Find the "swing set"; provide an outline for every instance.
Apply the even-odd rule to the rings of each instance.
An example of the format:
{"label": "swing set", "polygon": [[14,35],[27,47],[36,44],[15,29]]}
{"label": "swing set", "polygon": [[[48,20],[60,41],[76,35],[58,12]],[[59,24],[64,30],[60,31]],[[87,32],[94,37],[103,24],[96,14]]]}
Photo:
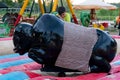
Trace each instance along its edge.
{"label": "swing set", "polygon": [[[51,10],[48,12],[46,12],[45,3],[46,0],[38,0],[39,8],[41,12],[41,14],[47,13],[51,13],[56,11],[57,7],[59,2],[59,0],[51,0],[52,1],[51,4]],[[22,16],[23,15],[26,8],[30,0],[24,0],[24,3],[19,13],[15,23],[14,24],[15,27],[19,22]],[[71,13],[74,23],[78,24],[78,22],[73,9],[71,4],[70,0],[66,0],[66,2]],[[14,31],[14,27],[12,28],[11,29],[9,35],[10,36],[12,36]],[[32,8],[31,9],[29,17],[30,17],[33,9],[33,6],[35,2],[35,0],[33,0]],[[60,0],[61,1],[61,5],[63,6],[63,4],[62,0]]]}
{"label": "swing set", "polygon": [[[16,21],[14,25],[15,26],[19,23],[20,19],[22,16],[30,0],[24,0],[24,3],[20,11]],[[78,24],[78,22],[74,13],[70,0],[66,0],[67,3],[69,8],[72,15],[72,17],[74,21],[74,23]],[[39,7],[42,14],[46,13],[45,2],[45,0],[38,0]],[[57,8],[59,0],[52,0],[52,6],[53,4],[52,9],[49,13],[51,12],[55,12]],[[63,5],[62,0],[61,1],[62,7]],[[33,1],[34,3],[34,0]],[[32,9],[32,8],[31,7],[31,9]]]}

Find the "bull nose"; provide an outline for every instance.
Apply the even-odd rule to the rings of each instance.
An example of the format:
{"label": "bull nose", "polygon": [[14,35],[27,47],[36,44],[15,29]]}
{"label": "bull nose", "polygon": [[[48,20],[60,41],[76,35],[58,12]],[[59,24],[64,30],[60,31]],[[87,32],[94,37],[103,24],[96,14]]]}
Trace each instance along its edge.
{"label": "bull nose", "polygon": [[21,48],[20,46],[16,46],[13,50],[15,51],[13,52],[17,52],[22,49]]}
{"label": "bull nose", "polygon": [[17,48],[15,48],[12,50],[16,53],[18,51]]}
{"label": "bull nose", "polygon": [[24,53],[22,49],[15,48],[13,49],[15,53],[20,53],[18,54],[23,55],[25,52]]}

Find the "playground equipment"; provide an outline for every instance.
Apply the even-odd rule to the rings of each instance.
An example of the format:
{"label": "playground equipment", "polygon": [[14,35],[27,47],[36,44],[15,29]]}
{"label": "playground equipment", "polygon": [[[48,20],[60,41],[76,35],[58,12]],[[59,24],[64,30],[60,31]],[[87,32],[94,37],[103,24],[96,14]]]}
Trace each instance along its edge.
{"label": "playground equipment", "polygon": [[91,23],[94,28],[98,28],[102,30],[106,30],[104,29],[108,27],[108,23],[99,23],[96,21],[91,22],[91,14],[88,12],[81,12],[80,15],[80,19],[83,26],[88,27]]}
{"label": "playground equipment", "polygon": [[81,12],[80,14],[80,18],[82,25],[88,27],[90,23],[90,13],[88,12]]}
{"label": "playground equipment", "polygon": [[[11,22],[7,24],[12,24],[10,23],[14,24],[13,23],[15,24],[11,26],[14,26],[8,29],[6,29],[7,31],[6,30],[4,34],[6,35],[6,31],[8,36],[12,36],[14,31],[15,26],[18,24],[22,16],[23,15],[26,8],[30,0],[24,0],[24,3],[19,13],[16,18],[11,20],[11,18],[7,20],[9,21],[6,22]],[[54,13],[56,11],[58,4],[59,0],[51,0],[51,10],[48,12],[46,12],[45,3],[46,0],[38,0],[38,3],[40,8],[41,14],[48,13]],[[74,23],[78,24],[78,22],[73,10],[72,7],[70,0],[66,0],[67,3],[69,8],[72,15],[72,17],[74,21]],[[30,17],[32,12],[33,6],[35,2],[35,0],[33,0],[33,2],[31,10],[29,17],[30,18],[27,18],[28,21],[32,21],[33,23],[33,21]],[[63,5],[62,2],[62,0],[61,1],[61,5]],[[3,35],[4,37],[4,35],[0,33],[0,35]],[[4,26],[3,24],[2,26]]]}
{"label": "playground equipment", "polygon": [[104,24],[97,23],[93,23],[93,27],[96,28],[100,28],[98,29],[104,30],[106,28],[102,25]]}
{"label": "playground equipment", "polygon": [[[14,25],[15,26],[19,23],[20,19],[22,16],[28,4],[29,0],[24,0],[24,3],[20,11],[16,21]],[[74,13],[73,9],[72,8],[72,4],[71,6],[70,0],[66,0],[67,3],[73,18],[74,22],[74,23],[78,24],[78,22]],[[38,0],[39,5],[41,13],[43,14],[47,12],[46,11],[44,5],[44,1],[46,0]],[[58,2],[60,0],[52,0],[53,5],[52,8],[51,12],[55,12],[57,8]],[[61,0],[61,1],[62,1],[63,0]]]}
{"label": "playground equipment", "polygon": [[[29,0],[24,0],[24,3],[20,11],[16,21],[14,25],[15,26],[19,23],[20,19],[22,16],[28,4]],[[72,6],[70,2],[70,0],[66,0],[67,3],[73,18],[74,22],[74,23],[78,24],[78,22],[73,10]],[[45,12],[44,1],[46,0],[38,0],[39,5],[41,13],[43,14],[47,12]],[[55,12],[57,8],[58,2],[60,0],[53,0],[55,1],[52,0],[53,5],[52,8],[51,12]],[[10,31],[9,37],[10,36],[14,35],[13,34],[14,29],[13,27]],[[61,1],[62,3],[62,0]]]}

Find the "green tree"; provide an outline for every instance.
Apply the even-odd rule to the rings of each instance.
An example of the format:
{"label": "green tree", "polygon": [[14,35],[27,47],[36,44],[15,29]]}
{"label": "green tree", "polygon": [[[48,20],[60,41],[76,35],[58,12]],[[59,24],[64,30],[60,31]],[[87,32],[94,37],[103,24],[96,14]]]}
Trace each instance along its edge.
{"label": "green tree", "polygon": [[0,2],[2,2],[6,3],[9,7],[13,6],[13,1],[11,0],[0,0]]}
{"label": "green tree", "polygon": [[[18,0],[18,3],[21,8],[24,3],[24,0]],[[33,0],[29,0],[28,6],[30,6],[31,5]]]}
{"label": "green tree", "polygon": [[24,0],[18,0],[18,3],[21,8],[22,4],[23,6]]}

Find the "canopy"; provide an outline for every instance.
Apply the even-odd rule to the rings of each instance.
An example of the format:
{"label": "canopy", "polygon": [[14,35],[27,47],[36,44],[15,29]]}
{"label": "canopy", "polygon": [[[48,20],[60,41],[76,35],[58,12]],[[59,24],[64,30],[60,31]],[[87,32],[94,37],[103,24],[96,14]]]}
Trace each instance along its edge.
{"label": "canopy", "polygon": [[82,2],[79,1],[81,0],[73,0],[73,1],[72,5],[73,3],[73,8],[76,9],[84,10],[97,9],[95,10],[100,9],[107,9],[112,10],[113,9],[117,9],[117,7],[113,5],[103,2],[99,0],[86,0]]}
{"label": "canopy", "polygon": [[1,2],[0,3],[0,8],[8,8],[8,7],[5,3]]}

